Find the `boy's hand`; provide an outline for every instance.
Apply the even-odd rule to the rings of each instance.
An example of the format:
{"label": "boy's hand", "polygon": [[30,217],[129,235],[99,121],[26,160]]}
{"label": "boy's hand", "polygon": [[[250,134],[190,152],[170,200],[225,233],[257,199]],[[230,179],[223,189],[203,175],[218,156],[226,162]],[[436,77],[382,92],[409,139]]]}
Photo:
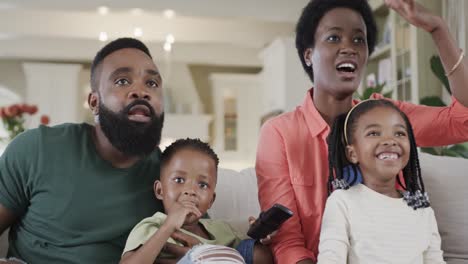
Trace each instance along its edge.
{"label": "boy's hand", "polygon": [[[264,245],[268,245],[271,244],[272,237],[274,237],[276,235],[277,231],[275,231],[270,234],[269,234],[264,238],[260,239],[259,242]],[[248,221],[249,221],[249,225],[252,225],[256,220],[256,218],[252,216],[249,216]]]}
{"label": "boy's hand", "polygon": [[166,242],[164,247],[163,250],[164,252],[172,255],[175,256],[175,260],[173,259],[158,259],[158,263],[164,264],[167,263],[175,263],[183,257],[192,247],[201,243],[198,239],[195,238],[180,231],[175,231],[171,236],[173,239],[183,244],[185,246],[181,246],[167,242]]}
{"label": "boy's hand", "polygon": [[189,248],[189,249],[196,245],[201,244],[201,242],[196,238],[192,236],[186,234],[180,231],[175,231],[171,236],[173,239],[183,244],[184,246]]}
{"label": "boy's hand", "polygon": [[181,228],[189,214],[192,214],[199,218],[199,217],[203,216],[202,215],[198,208],[193,203],[189,202],[177,202],[172,205],[171,211],[168,215],[163,225],[170,225],[171,228],[177,229]]}

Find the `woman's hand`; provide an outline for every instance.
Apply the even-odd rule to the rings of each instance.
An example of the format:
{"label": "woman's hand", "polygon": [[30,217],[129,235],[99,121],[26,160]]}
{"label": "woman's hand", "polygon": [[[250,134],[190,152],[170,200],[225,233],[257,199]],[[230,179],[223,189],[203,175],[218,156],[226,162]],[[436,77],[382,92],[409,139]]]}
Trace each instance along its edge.
{"label": "woman's hand", "polygon": [[399,15],[405,19],[410,23],[415,26],[421,28],[427,32],[432,33],[438,29],[440,25],[441,21],[440,17],[430,12],[425,8],[419,4],[414,0],[385,0],[385,4],[390,8],[396,11]]}

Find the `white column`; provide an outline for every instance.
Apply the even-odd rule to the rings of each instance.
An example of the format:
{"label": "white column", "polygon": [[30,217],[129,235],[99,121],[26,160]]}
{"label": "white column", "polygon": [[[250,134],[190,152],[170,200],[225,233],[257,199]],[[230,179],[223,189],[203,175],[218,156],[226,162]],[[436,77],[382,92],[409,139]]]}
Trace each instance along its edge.
{"label": "white column", "polygon": [[290,111],[302,102],[307,90],[313,85],[303,69],[295,47],[295,40],[290,36],[289,38],[280,38],[275,40],[260,53],[260,58],[263,62],[263,69],[260,74],[260,78],[262,82],[263,106],[263,114],[276,110]]}
{"label": "white column", "polygon": [[[257,74],[241,74],[219,73],[210,74],[210,79],[212,83],[213,90],[215,136],[213,144],[215,151],[219,156],[222,163],[222,167],[240,170],[247,167],[253,167],[255,163],[255,157],[259,131],[260,130],[261,108],[261,92],[259,80]],[[226,97],[231,98],[235,98],[236,102],[237,126],[236,132],[237,142],[237,148],[235,151],[229,150],[225,150],[224,137],[224,116],[225,112],[224,105],[224,100]]]}
{"label": "white column", "polygon": [[[44,114],[50,116],[50,125],[54,125],[69,122],[80,122],[80,116],[79,107],[82,107],[82,100],[78,85],[79,83],[79,74],[82,68],[81,64],[64,64],[42,63],[23,63],[23,67],[27,85],[25,102],[31,104],[37,105],[39,110],[38,116]],[[29,127],[37,127],[39,123],[39,117],[32,118]]]}

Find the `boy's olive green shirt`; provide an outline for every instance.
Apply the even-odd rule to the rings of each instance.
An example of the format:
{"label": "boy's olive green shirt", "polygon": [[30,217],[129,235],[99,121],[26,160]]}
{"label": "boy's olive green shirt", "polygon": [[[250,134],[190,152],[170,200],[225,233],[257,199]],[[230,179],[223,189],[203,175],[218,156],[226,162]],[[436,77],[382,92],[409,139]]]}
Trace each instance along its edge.
{"label": "boy's olive green shirt", "polygon": [[142,219],[152,215],[157,211],[163,211],[162,205],[154,196],[152,188],[154,181],[159,178],[160,150],[156,150],[149,156],[127,169],[115,168],[99,156],[92,139],[92,126],[85,124],[66,124],[54,127],[43,127],[30,130],[18,136],[8,147],[0,159],[0,203],[19,216],[15,224],[11,227],[9,239],[10,244],[9,255],[22,259],[29,263],[118,263],[130,230]]}
{"label": "boy's olive green shirt", "polygon": [[[206,239],[184,229],[180,229],[180,231],[197,239],[203,244],[221,245],[233,248],[235,248],[240,244],[241,239],[237,232],[227,223],[221,220],[207,219],[200,219],[199,222],[209,234],[209,239]],[[163,224],[167,217],[164,213],[157,212],[152,216],[144,219],[135,226],[128,237],[123,254],[127,252],[135,250],[151,238]],[[183,244],[169,237],[168,242],[182,246]],[[163,253],[160,256],[164,258],[173,256]]]}

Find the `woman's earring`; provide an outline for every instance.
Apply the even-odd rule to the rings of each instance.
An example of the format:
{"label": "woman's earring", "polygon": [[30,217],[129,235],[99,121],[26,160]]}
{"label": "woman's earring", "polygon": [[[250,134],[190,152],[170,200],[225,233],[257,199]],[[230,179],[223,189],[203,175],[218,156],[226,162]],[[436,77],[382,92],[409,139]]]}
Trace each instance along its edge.
{"label": "woman's earring", "polygon": [[307,67],[311,67],[312,65],[311,61],[309,59],[307,62],[306,60],[306,65]]}

